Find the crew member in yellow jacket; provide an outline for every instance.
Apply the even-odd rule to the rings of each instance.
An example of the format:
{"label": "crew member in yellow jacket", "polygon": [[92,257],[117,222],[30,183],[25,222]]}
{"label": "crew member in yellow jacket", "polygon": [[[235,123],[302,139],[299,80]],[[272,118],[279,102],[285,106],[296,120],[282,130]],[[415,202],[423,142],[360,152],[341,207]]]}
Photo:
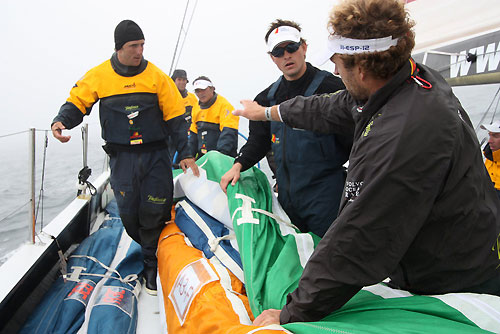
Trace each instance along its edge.
{"label": "crew member in yellow jacket", "polygon": [[110,59],[91,69],[70,89],[70,95],[51,124],[51,129],[55,138],[64,143],[70,140],[70,136],[61,134],[63,130],[73,128],[82,122],[84,116],[90,114],[93,105],[99,101],[99,113],[103,139],[107,142],[103,147],[110,158],[110,181],[118,206],[121,219],[128,234],[141,245],[144,259],[144,274],[146,291],[151,294],[156,294],[156,284],[157,262],[156,254],[158,239],[166,221],[170,221],[170,212],[173,199],[173,182],[166,138],[170,135],[173,139],[180,156],[180,166],[185,172],[187,168],[192,168],[194,174],[198,175],[197,166],[189,151],[187,133],[180,125],[184,121],[182,117],[185,111],[181,96],[173,81],[155,65],[144,59],[143,54],[145,39],[141,28],[132,20],[124,20],[115,27],[115,52]]}
{"label": "crew member in yellow jacket", "polygon": [[[197,97],[192,93],[187,90],[186,86],[189,81],[187,77],[187,72],[182,69],[175,69],[171,77],[179,91],[183,99],[185,107],[185,112],[183,116],[185,123],[181,123],[185,128],[186,133],[189,135],[189,130],[191,123],[193,106],[195,106],[198,102]],[[175,156],[176,150],[175,146],[172,140],[169,140],[168,143],[170,156],[174,167],[179,169],[179,155]]]}
{"label": "crew member in yellow jacket", "polygon": [[215,92],[215,87],[209,78],[205,76],[200,76],[192,82],[199,101],[194,107],[192,113],[192,121],[190,131],[189,145],[192,153],[196,158],[199,158],[211,150],[215,150],[235,158],[237,152],[239,117],[232,114],[234,107],[223,97]]}
{"label": "crew member in yellow jacket", "polygon": [[198,101],[195,95],[187,90],[186,86],[189,81],[187,77],[187,71],[180,69],[175,69],[171,77],[179,91],[183,99],[185,106],[185,112],[184,116],[186,120],[190,125],[191,121],[191,116],[193,107],[198,103]]}
{"label": "crew member in yellow jacket", "polygon": [[482,124],[480,128],[487,130],[489,135],[489,139],[488,142],[485,146],[483,151],[485,158],[485,165],[489,173],[491,179],[498,194],[500,199],[500,120],[491,124]]}

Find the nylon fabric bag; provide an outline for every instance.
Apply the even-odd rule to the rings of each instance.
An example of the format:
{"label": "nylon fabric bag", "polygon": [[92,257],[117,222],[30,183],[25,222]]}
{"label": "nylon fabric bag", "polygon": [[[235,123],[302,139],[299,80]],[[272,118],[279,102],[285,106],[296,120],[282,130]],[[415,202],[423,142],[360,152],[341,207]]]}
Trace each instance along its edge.
{"label": "nylon fabric bag", "polygon": [[180,174],[176,177],[175,183],[174,194],[183,195],[188,198],[197,206],[202,206],[205,198],[217,199],[228,204],[217,203],[215,207],[226,207],[229,212],[221,214],[222,217],[229,216],[237,238],[237,242],[243,266],[247,293],[253,313],[258,315],[264,310],[270,308],[281,309],[286,300],[286,295],[296,288],[304,266],[320,239],[312,233],[298,233],[297,229],[292,226],[289,219],[282,209],[273,193],[264,173],[253,167],[242,173],[239,180],[235,186],[228,185],[227,197],[218,185],[223,174],[232,167],[234,159],[215,151],[210,151],[196,162],[200,167],[200,178],[196,178],[192,173]]}
{"label": "nylon fabric bag", "polygon": [[[122,294],[124,285],[132,290],[141,288],[136,276],[143,270],[141,247],[124,232],[123,226],[116,212],[109,214],[112,218],[103,222],[99,229],[84,240],[71,255],[67,264],[69,278],[65,283],[63,277],[59,277],[45,295],[42,301],[31,315],[19,333],[58,333],[62,334],[83,332],[88,333],[109,333],[111,329],[118,329],[120,333],[135,333],[137,321],[137,298],[138,290],[133,296]],[[98,312],[92,312],[95,302],[106,284],[113,285],[116,293],[113,302],[106,305],[98,306]],[[131,312],[127,314],[119,307],[121,302],[126,301]],[[129,282],[124,283],[115,279],[119,276],[124,277],[129,276]],[[117,257],[117,250],[120,246],[122,254]],[[107,208],[113,210],[113,204]],[[72,275],[76,280],[70,280]]]}
{"label": "nylon fabric bag", "polygon": [[188,245],[188,240],[175,223],[171,222],[164,229],[161,234],[158,248],[158,270],[161,283],[159,288],[160,296],[164,305],[166,326],[168,333],[191,333],[232,334],[255,333],[271,334],[280,333],[291,333],[278,326],[264,327],[252,326],[253,317],[245,293],[244,285],[226,268],[214,256],[210,260],[205,258],[202,251]]}
{"label": "nylon fabric bag", "polygon": [[234,232],[229,230],[221,223],[217,221],[187,199],[178,203],[176,206],[175,220],[176,224],[187,237],[195,248],[203,251],[205,257],[209,259],[214,256],[241,281],[244,281],[242,265],[240,255],[237,249],[233,248],[230,240],[235,239]]}
{"label": "nylon fabric bag", "polygon": [[[227,190],[228,209],[237,239],[243,266],[247,293],[253,314],[257,315],[267,308],[281,309],[285,303],[287,294],[296,288],[305,264],[318,240],[314,235],[299,233],[288,225],[286,218],[280,214],[280,209],[264,174],[258,168],[253,167],[241,174],[241,178],[233,188],[230,184]],[[291,323],[282,326],[295,333],[330,333],[334,332],[351,333],[408,333],[421,332],[444,333],[476,333],[493,332],[500,333],[500,297],[481,294],[457,293],[432,296],[424,296],[414,295],[406,291],[388,288],[383,282],[373,286],[364,288],[339,310],[329,315],[320,321],[307,323]],[[233,159],[216,152],[210,152],[196,162],[205,174],[206,182],[218,184],[222,175],[233,165]],[[186,188],[178,191],[189,198],[201,196],[190,195],[190,189]],[[190,185],[188,180],[183,183]],[[180,176],[190,178],[190,175]]]}

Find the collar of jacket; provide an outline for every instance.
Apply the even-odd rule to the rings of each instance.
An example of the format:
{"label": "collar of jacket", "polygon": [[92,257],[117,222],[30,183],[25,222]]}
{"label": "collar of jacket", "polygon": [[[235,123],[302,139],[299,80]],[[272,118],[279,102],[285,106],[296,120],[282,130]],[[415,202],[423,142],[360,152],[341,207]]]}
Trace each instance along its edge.
{"label": "collar of jacket", "polygon": [[179,91],[182,97],[182,98],[186,98],[188,94],[188,92],[186,88],[185,90],[181,91]]}
{"label": "collar of jacket", "polygon": [[121,76],[130,77],[137,75],[141,73],[146,69],[148,63],[143,57],[139,66],[126,66],[119,62],[116,51],[114,52],[111,58],[111,64],[114,71]]}
{"label": "collar of jacket", "polygon": [[313,79],[316,72],[314,69],[315,69],[310,63],[306,62],[306,70],[303,75],[299,78],[295,80],[287,80],[282,74],[282,82],[284,83],[285,87],[287,90],[291,88],[298,87],[305,89],[307,88],[309,82]]}
{"label": "collar of jacket", "polygon": [[217,98],[218,94],[214,92],[214,96],[208,101],[205,103],[201,103],[203,102],[199,101],[200,109],[207,109],[211,107],[215,102]]}
{"label": "collar of jacket", "polygon": [[488,142],[484,147],[483,152],[485,158],[496,163],[499,162],[500,162],[500,150],[492,151],[490,146]]}
{"label": "collar of jacket", "polygon": [[363,107],[363,113],[365,117],[370,117],[378,111],[401,85],[405,81],[410,78],[412,71],[411,62],[407,61],[401,68],[383,87],[378,90],[371,96]]}

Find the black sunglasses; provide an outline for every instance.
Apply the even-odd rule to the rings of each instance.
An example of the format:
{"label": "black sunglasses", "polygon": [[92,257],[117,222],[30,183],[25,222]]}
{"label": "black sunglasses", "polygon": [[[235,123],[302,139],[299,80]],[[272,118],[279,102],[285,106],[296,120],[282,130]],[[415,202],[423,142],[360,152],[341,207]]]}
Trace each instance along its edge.
{"label": "black sunglasses", "polygon": [[292,42],[283,47],[275,47],[270,53],[272,56],[277,57],[282,57],[284,54],[285,50],[289,53],[293,53],[297,51],[300,47],[301,46],[301,42]]}

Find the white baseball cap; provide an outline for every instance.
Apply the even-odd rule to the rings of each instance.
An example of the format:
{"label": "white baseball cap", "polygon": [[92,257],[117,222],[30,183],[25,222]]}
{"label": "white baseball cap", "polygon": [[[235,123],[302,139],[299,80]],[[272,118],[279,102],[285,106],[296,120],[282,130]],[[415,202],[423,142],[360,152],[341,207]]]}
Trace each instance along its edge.
{"label": "white baseball cap", "polygon": [[210,80],[202,79],[198,79],[193,82],[193,86],[195,90],[198,89],[205,89],[208,87],[214,87],[211,81]]}
{"label": "white baseball cap", "polygon": [[497,121],[491,124],[482,124],[480,127],[483,129],[493,133],[500,133],[500,121]]}
{"label": "white baseball cap", "polygon": [[268,37],[267,46],[270,53],[276,46],[284,42],[294,42],[298,43],[301,39],[300,31],[294,27],[288,26],[279,26],[272,31]]}

